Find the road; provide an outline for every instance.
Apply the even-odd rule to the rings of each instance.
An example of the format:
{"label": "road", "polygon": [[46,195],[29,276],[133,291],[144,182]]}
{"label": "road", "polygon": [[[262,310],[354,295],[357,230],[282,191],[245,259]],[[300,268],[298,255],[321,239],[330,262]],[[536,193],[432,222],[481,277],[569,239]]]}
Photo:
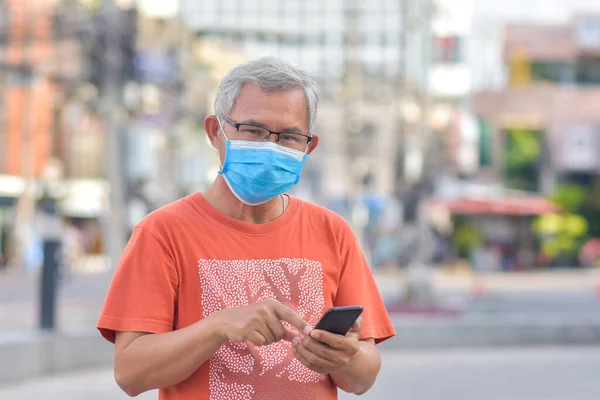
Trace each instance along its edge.
{"label": "road", "polygon": [[[362,399],[455,400],[597,400],[600,395],[600,380],[597,375],[600,370],[600,347],[588,348],[550,348],[486,350],[454,350],[419,352],[396,352],[384,353],[384,365],[376,386]],[[129,398],[121,393],[114,383],[111,368],[106,368],[33,380],[8,387],[0,387],[0,398],[15,400],[124,400]],[[137,398],[144,400],[157,399],[156,393],[146,393]],[[340,400],[349,400],[356,397],[342,393]]]}

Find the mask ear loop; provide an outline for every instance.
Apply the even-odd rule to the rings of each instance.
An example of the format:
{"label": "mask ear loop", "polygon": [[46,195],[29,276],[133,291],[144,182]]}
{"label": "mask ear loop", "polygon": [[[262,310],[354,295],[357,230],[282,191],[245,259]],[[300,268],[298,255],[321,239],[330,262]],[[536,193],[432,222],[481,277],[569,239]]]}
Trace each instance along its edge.
{"label": "mask ear loop", "polygon": [[219,134],[218,132],[217,137],[220,137],[221,135],[225,136],[226,140],[230,140],[229,139],[226,134],[225,135],[224,129],[218,116],[217,115],[217,119],[220,129]]}
{"label": "mask ear loop", "polygon": [[[309,141],[306,146],[304,153],[307,154],[308,154],[308,152],[310,145],[310,141]],[[311,139],[312,142],[312,132],[310,135]]]}
{"label": "mask ear loop", "polygon": [[[217,137],[221,137],[221,133],[225,138],[228,142],[229,140],[227,136],[224,131],[223,127],[220,120],[218,116],[217,115],[217,119],[220,129],[219,134],[218,132]],[[223,161],[222,162],[219,156],[219,158],[220,168],[222,172],[224,166]],[[225,158],[227,157],[227,154],[226,153]],[[225,151],[227,152],[227,150]]]}

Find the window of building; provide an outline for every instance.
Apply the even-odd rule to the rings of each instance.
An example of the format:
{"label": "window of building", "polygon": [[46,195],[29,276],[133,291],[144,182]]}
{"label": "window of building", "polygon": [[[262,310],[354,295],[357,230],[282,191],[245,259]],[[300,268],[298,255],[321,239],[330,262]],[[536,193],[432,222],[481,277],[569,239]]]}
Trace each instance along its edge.
{"label": "window of building", "polygon": [[327,1],[323,1],[323,5],[324,9],[330,12],[336,13],[340,13],[343,9],[343,2],[347,0],[325,0]]}
{"label": "window of building", "polygon": [[579,19],[575,28],[575,38],[577,45],[584,49],[596,50],[600,44],[600,17],[596,16],[587,16]]}
{"label": "window of building", "polygon": [[285,2],[278,2],[276,12],[278,16],[278,20],[282,23],[287,16],[287,14],[285,4]]}
{"label": "window of building", "polygon": [[399,71],[402,61],[400,58],[400,52],[398,47],[387,46],[383,48],[384,60],[384,72],[387,77],[394,77],[398,75]]}
{"label": "window of building", "polygon": [[363,55],[364,55],[364,70],[366,74],[372,76],[376,76],[381,75],[382,71],[382,63],[383,59],[382,55],[381,48],[377,46],[378,47],[365,47]]}
{"label": "window of building", "polygon": [[578,61],[577,66],[577,82],[581,84],[600,84],[600,57],[583,57]]}
{"label": "window of building", "polygon": [[272,10],[276,9],[278,5],[279,1],[280,0],[261,0],[261,8],[260,6],[261,11]]}
{"label": "window of building", "polygon": [[279,26],[278,12],[277,14],[274,9],[268,9],[260,12],[259,17],[259,21],[260,27],[269,30],[278,26]]}
{"label": "window of building", "polygon": [[563,62],[533,61],[530,66],[531,70],[531,79],[534,81],[545,81],[559,83],[572,83],[575,79],[575,68],[571,63]]}
{"label": "window of building", "polygon": [[241,22],[241,18],[240,11],[237,0],[223,0],[221,8],[221,22],[224,26],[229,27],[237,27]]}
{"label": "window of building", "polygon": [[380,37],[381,37],[378,31],[367,31],[364,35],[364,44],[366,48],[372,49],[376,48],[380,48],[381,45],[381,41]]}
{"label": "window of building", "polygon": [[221,6],[224,12],[227,13],[233,13],[237,11],[238,5],[236,0],[220,0],[222,1]]}
{"label": "window of building", "polygon": [[304,26],[306,30],[314,31],[323,29],[323,24],[324,20],[323,18],[323,14],[318,11],[306,11],[305,16],[305,22]]}
{"label": "window of building", "polygon": [[383,18],[384,25],[381,26],[385,26],[384,30],[390,34],[397,36],[399,36],[402,29],[403,29],[402,25],[403,21],[402,15],[397,12],[390,12],[385,14]]}
{"label": "window of building", "polygon": [[258,0],[238,0],[238,6],[243,12],[247,12],[256,13],[258,10]]}
{"label": "window of building", "polygon": [[387,13],[398,12],[396,11],[400,10],[401,5],[405,4],[407,2],[403,2],[396,0],[383,0],[383,4]]}
{"label": "window of building", "polygon": [[384,21],[383,16],[384,14],[379,11],[369,11],[371,12],[366,12],[362,15],[363,25],[362,23],[364,29],[369,32],[370,31],[377,30],[381,29],[383,21]]}
{"label": "window of building", "polygon": [[311,13],[320,11],[321,7],[321,1],[319,0],[303,0],[302,2],[302,6],[307,12]]}

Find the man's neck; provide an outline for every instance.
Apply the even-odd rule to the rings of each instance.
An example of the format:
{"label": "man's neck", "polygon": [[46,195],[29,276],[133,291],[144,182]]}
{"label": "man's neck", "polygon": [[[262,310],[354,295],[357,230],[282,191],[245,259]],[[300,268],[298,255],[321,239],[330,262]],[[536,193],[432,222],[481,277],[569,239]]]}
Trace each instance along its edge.
{"label": "man's neck", "polygon": [[249,223],[260,224],[266,223],[274,220],[281,216],[284,210],[284,206],[282,196],[278,196],[271,200],[263,204],[256,206],[250,206],[243,203],[233,194],[222,177],[218,176],[211,186],[202,193],[206,200],[214,207],[221,212],[235,219]]}

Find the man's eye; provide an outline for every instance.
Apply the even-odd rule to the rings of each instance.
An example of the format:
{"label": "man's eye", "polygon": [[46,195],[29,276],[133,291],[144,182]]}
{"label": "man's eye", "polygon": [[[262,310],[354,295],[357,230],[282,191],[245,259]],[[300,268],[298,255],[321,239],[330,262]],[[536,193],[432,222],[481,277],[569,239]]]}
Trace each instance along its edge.
{"label": "man's eye", "polygon": [[265,133],[264,131],[258,128],[246,127],[245,127],[240,130],[244,133],[246,133],[252,135],[264,135]]}
{"label": "man's eye", "polygon": [[280,140],[291,141],[299,141],[299,137],[298,135],[288,134],[284,134],[280,135]]}

